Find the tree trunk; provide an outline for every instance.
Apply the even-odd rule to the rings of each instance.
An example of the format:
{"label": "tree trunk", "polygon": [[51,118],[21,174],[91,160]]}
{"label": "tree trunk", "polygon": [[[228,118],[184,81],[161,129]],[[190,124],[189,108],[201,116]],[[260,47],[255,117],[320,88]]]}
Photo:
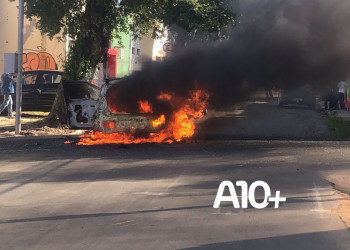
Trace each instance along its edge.
{"label": "tree trunk", "polygon": [[69,125],[69,119],[67,109],[66,101],[65,101],[63,84],[61,81],[58,86],[58,87],[55,99],[53,105],[49,114],[43,121],[44,124],[48,126],[59,127],[68,127]]}

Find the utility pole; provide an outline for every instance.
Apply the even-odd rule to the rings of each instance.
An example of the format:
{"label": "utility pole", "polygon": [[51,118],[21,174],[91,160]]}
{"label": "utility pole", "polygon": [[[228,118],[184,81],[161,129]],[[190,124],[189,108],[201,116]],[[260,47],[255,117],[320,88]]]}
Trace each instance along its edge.
{"label": "utility pole", "polygon": [[21,133],[21,117],[22,95],[22,67],[23,61],[22,63],[23,51],[23,34],[24,12],[24,0],[19,0],[19,5],[18,26],[18,49],[17,51],[18,55],[17,59],[18,59],[17,79],[16,88],[16,107],[15,128],[15,134],[18,135]]}

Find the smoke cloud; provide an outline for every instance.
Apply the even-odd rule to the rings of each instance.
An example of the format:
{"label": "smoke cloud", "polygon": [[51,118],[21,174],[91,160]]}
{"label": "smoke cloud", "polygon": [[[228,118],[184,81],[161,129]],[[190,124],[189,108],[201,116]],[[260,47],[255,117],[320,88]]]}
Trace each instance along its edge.
{"label": "smoke cloud", "polygon": [[223,109],[233,104],[247,99],[255,90],[265,87],[274,87],[290,89],[306,84],[310,84],[316,89],[321,89],[347,77],[350,72],[350,0],[242,0],[239,9],[240,18],[237,26],[232,29],[229,40],[206,45],[194,44],[174,54],[162,62],[151,62],[146,64],[141,72],[136,73],[124,79],[122,83],[109,91],[109,98],[113,99],[119,107],[130,112],[137,112],[138,107],[137,100],[148,100],[152,105],[155,113],[171,112],[171,108],[156,98],[161,93],[172,93],[181,97],[187,97],[190,90],[199,88],[208,90],[211,94],[210,101],[210,107],[214,109]]}

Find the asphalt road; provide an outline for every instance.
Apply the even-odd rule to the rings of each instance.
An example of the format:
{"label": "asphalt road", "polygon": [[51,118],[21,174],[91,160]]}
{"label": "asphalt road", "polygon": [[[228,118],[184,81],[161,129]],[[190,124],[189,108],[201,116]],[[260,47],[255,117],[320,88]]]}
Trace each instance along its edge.
{"label": "asphalt road", "polygon": [[330,140],[330,133],[320,114],[311,109],[306,109],[301,107],[289,108],[279,108],[277,98],[266,100],[262,95],[258,93],[255,98],[245,104],[234,107],[232,111],[218,112],[209,111],[208,115],[204,119],[205,121],[200,124],[198,128],[197,138],[215,140],[219,139],[223,140],[232,139],[247,139],[264,140],[268,139],[279,140]]}
{"label": "asphalt road", "polygon": [[[13,138],[0,140],[0,249],[11,249],[309,249],[350,249],[350,231],[335,211],[347,197],[336,191],[324,177],[329,172],[348,169],[350,165],[350,142],[246,141],[202,141],[187,143],[157,145],[153,144],[124,146],[110,145],[87,147],[63,144],[64,139],[56,138],[39,139]],[[288,200],[277,209],[272,206],[260,210],[252,207],[236,209],[228,202],[216,210],[212,207],[219,184],[224,180],[253,182],[261,179],[269,184],[273,192],[279,190]],[[262,189],[257,189],[256,200],[263,199]]]}
{"label": "asphalt road", "polygon": [[[350,180],[345,178],[349,172],[350,160],[350,142],[337,142],[321,141],[329,138],[329,133],[319,114],[311,110],[278,109],[273,101],[267,102],[263,99],[256,99],[231,112],[210,113],[199,127],[195,138],[186,143],[131,145],[127,146],[111,145],[83,147],[71,144],[64,144],[65,138],[8,138],[0,140],[0,249],[209,249],[350,249],[350,233],[338,211],[350,198],[335,189],[331,182],[343,179],[343,187],[347,187]],[[272,203],[265,209],[245,208],[235,208],[227,201],[219,209],[214,209],[213,205],[219,185],[224,179],[234,182],[242,180],[252,183],[261,179],[269,184],[273,194],[278,190],[288,200],[275,210]],[[261,202],[265,195],[259,187],[256,191],[256,201]],[[239,188],[236,194],[241,195]]]}

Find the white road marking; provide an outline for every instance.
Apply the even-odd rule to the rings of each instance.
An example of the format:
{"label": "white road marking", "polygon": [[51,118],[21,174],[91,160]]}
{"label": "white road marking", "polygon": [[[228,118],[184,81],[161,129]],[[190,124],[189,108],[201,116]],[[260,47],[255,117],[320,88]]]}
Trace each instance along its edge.
{"label": "white road marking", "polygon": [[317,208],[316,209],[312,209],[309,211],[313,212],[317,212],[319,214],[320,218],[324,218],[324,214],[326,210],[322,207],[324,206],[322,205],[319,191],[323,190],[326,188],[321,188],[316,185],[314,180],[313,183],[314,188],[312,189],[311,189],[315,194],[315,200]]}

